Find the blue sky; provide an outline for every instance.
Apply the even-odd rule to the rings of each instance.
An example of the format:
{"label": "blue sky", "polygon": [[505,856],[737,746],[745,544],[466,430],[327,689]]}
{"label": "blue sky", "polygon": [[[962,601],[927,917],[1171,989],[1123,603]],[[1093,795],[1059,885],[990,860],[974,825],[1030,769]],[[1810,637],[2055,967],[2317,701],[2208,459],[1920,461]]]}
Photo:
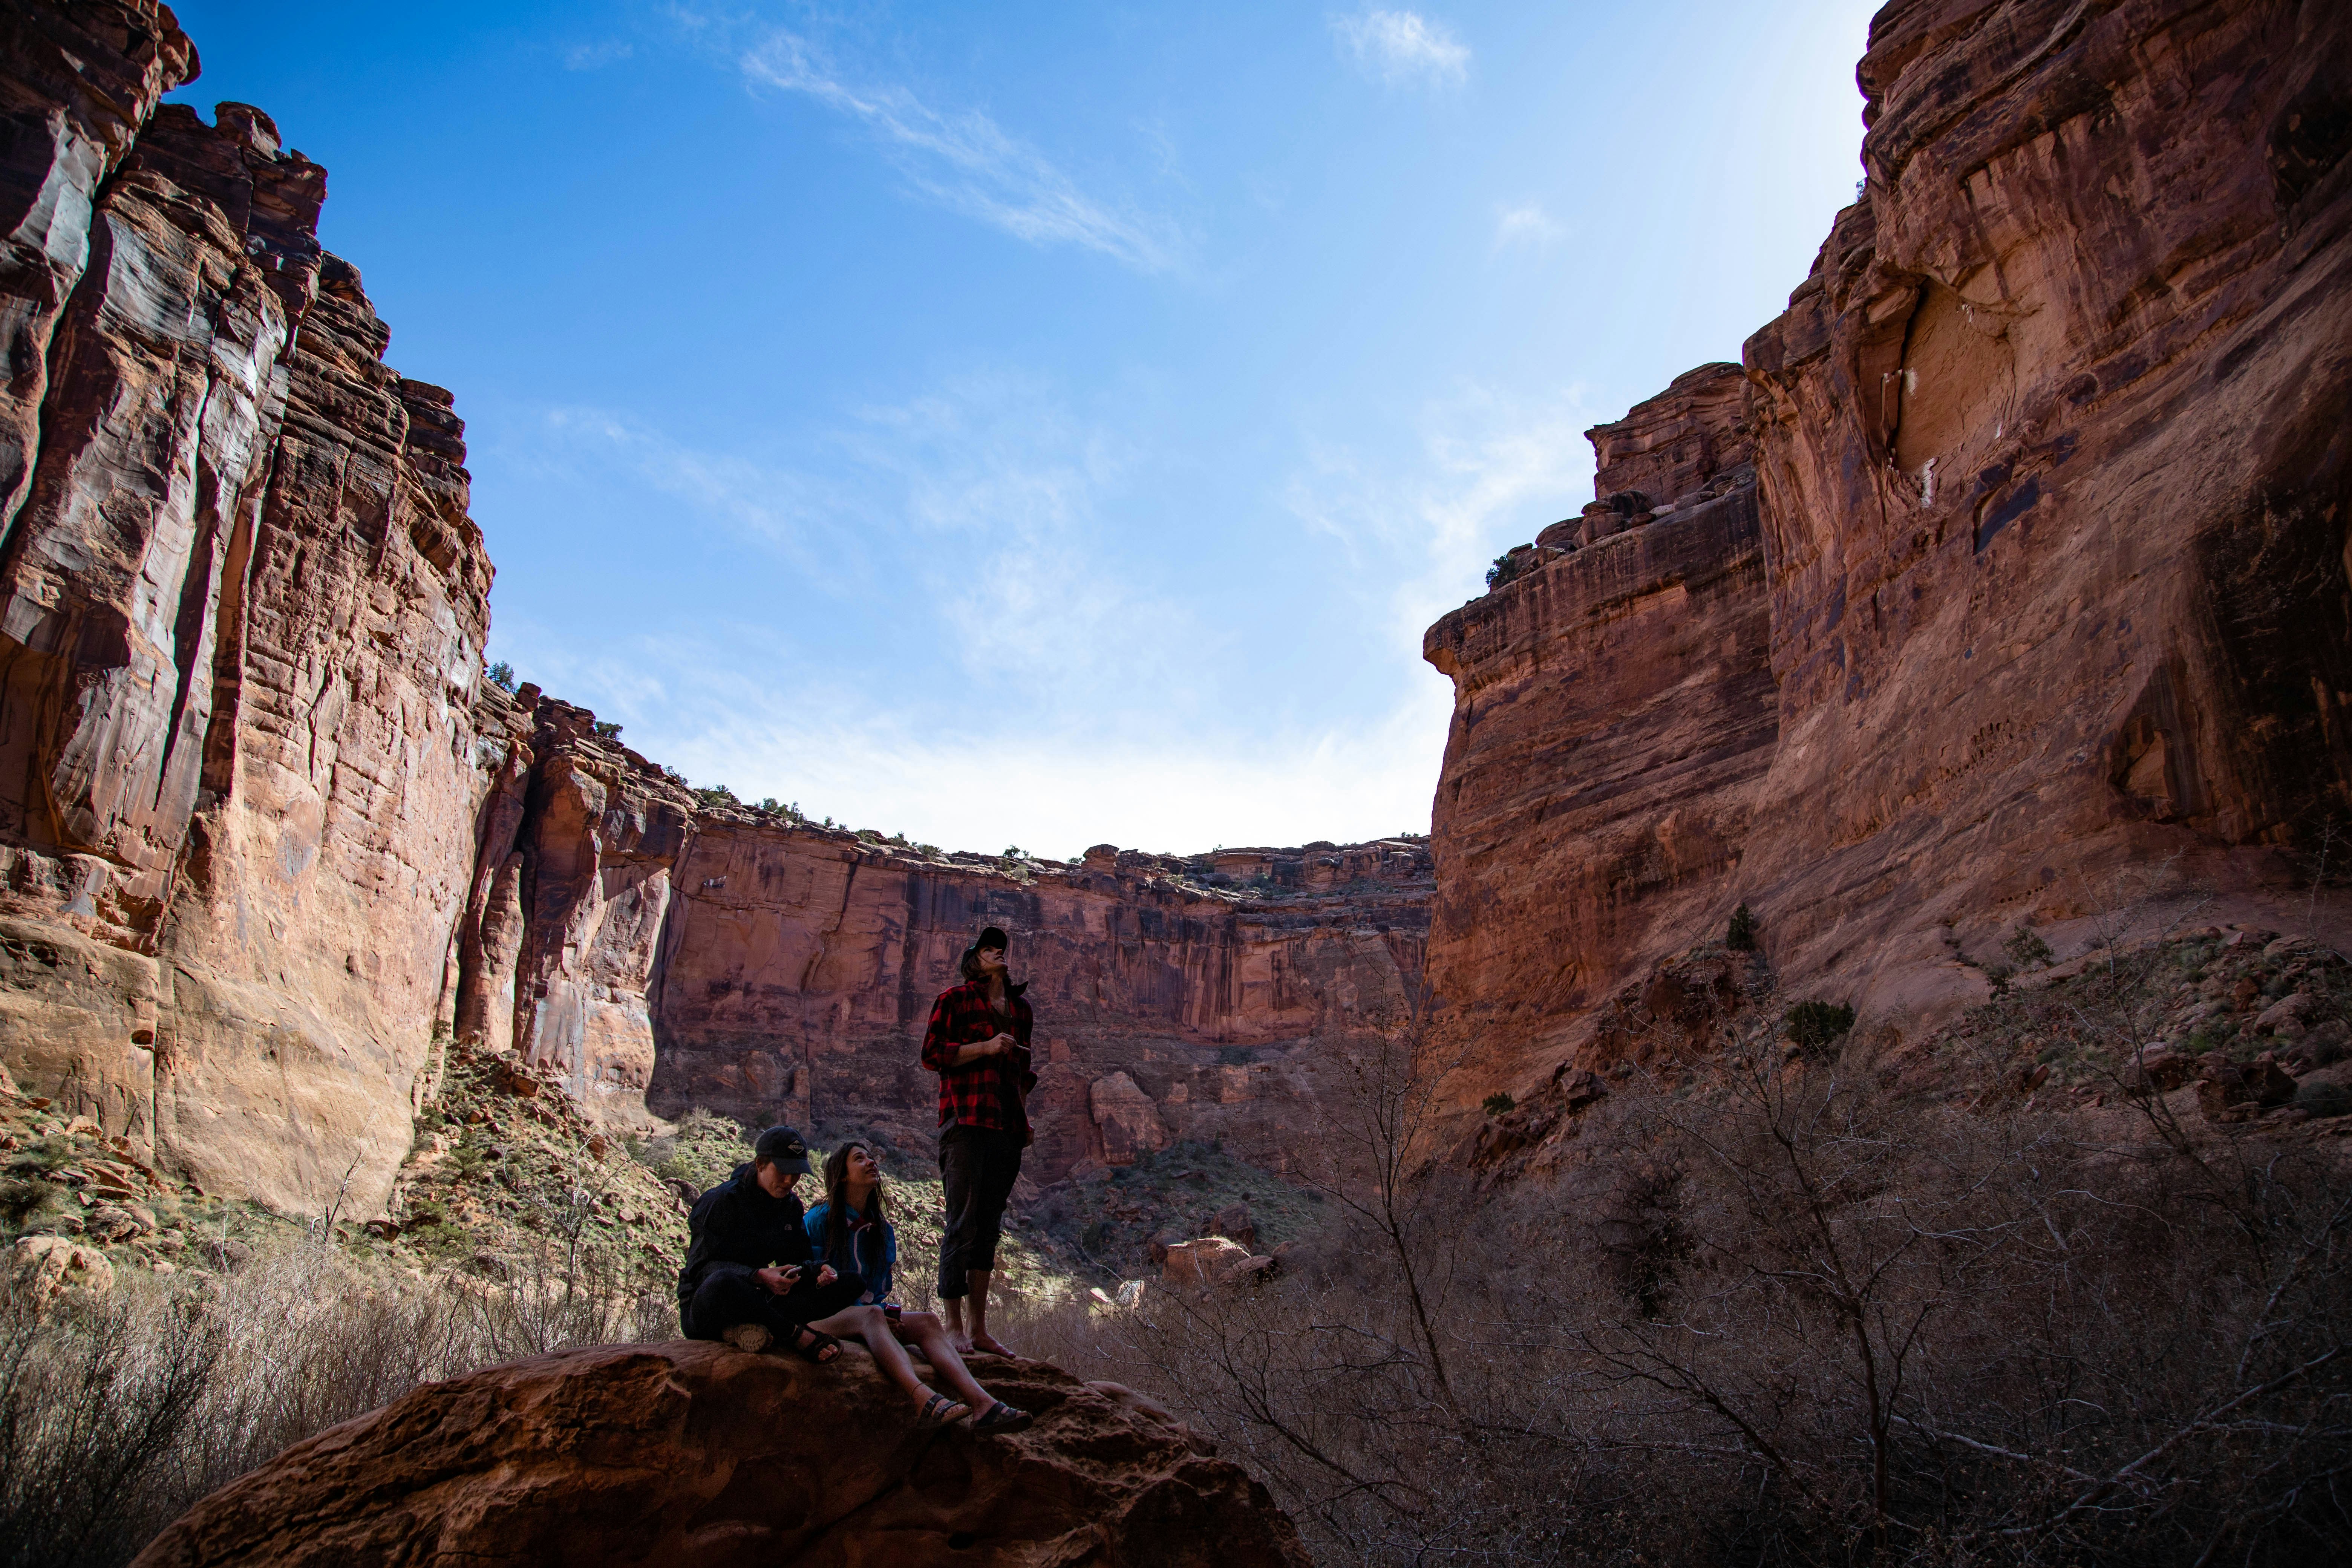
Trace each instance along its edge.
{"label": "blue sky", "polygon": [[1426,830],[1451,689],[1418,656],[1428,622],[1481,590],[1487,562],[1591,498],[1587,428],[1739,343],[1782,306],[1859,176],[1858,59],[1872,6],[1849,0],[1353,5],[478,4],[177,5],[205,68],[178,99],[256,102],[331,176],[322,237],[362,271],[403,373],[450,387],[467,423],[475,510],[499,570],[490,657],[625,727],[624,740],[694,780],[948,847],[1068,856],[1095,842],[1177,851]]}

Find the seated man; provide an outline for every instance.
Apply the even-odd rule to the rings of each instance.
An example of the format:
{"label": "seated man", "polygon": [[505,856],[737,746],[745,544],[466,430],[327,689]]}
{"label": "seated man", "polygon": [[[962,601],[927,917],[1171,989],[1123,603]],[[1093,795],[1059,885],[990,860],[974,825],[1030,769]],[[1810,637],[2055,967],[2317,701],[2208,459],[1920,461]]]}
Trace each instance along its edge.
{"label": "seated man", "polygon": [[911,1395],[926,1426],[955,1421],[971,1414],[971,1406],[932,1391],[919,1379],[882,1307],[862,1303],[866,1282],[814,1262],[801,1204],[793,1192],[799,1176],[811,1171],[805,1143],[793,1128],[778,1126],[760,1134],[752,1160],[702,1196],[690,1214],[690,1245],[678,1284],[682,1325],[688,1337],[721,1340],[749,1352],[782,1343],[814,1363],[830,1362],[840,1352],[839,1333],[862,1338],[882,1370]]}
{"label": "seated man", "polygon": [[802,1205],[793,1191],[799,1176],[811,1171],[805,1143],[793,1128],[767,1129],[755,1143],[754,1158],[701,1196],[689,1215],[690,1246],[677,1282],[682,1324],[688,1337],[721,1340],[753,1352],[775,1342],[791,1347],[811,1361],[829,1361],[838,1351],[837,1342],[823,1326],[858,1300],[865,1289],[861,1280],[839,1278],[830,1267],[814,1267]]}

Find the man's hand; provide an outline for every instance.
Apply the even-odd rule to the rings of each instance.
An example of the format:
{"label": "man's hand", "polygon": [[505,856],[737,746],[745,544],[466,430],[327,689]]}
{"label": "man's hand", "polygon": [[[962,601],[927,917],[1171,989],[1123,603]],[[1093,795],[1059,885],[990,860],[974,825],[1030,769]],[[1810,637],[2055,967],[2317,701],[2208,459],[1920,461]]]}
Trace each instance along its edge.
{"label": "man's hand", "polygon": [[829,1265],[820,1265],[816,1283],[820,1287],[830,1285],[838,1278],[835,1270]]}
{"label": "man's hand", "polygon": [[798,1266],[772,1267],[758,1269],[756,1277],[772,1294],[782,1295],[788,1293],[797,1281],[802,1271]]}
{"label": "man's hand", "polygon": [[1018,1048],[1018,1041],[1012,1034],[1001,1032],[989,1039],[959,1047],[956,1060],[958,1064],[1011,1053]]}

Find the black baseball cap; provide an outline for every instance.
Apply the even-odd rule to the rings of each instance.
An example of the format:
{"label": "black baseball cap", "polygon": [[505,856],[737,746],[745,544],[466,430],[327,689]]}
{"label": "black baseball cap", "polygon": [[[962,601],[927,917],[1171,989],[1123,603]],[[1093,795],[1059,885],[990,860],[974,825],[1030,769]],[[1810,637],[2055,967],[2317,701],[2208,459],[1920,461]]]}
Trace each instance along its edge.
{"label": "black baseball cap", "polygon": [[1000,951],[1008,951],[1009,940],[1002,928],[992,925],[983,930],[973,942],[971,951],[992,948]]}
{"label": "black baseball cap", "polygon": [[779,1125],[769,1128],[760,1135],[754,1145],[755,1161],[772,1163],[789,1173],[809,1173],[812,1170],[805,1142],[797,1131],[787,1126]]}

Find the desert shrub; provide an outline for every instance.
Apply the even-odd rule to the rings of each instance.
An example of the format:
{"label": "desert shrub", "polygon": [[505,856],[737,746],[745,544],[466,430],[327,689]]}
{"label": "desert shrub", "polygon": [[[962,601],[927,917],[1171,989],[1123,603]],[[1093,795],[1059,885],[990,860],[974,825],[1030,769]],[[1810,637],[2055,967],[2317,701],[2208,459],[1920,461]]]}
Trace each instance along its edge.
{"label": "desert shrub", "polygon": [[1728,921],[1725,941],[1726,947],[1734,952],[1752,952],[1758,949],[1758,922],[1747,905],[1743,902],[1736,907]]}
{"label": "desert shrub", "polygon": [[2029,926],[2021,925],[2003,942],[2002,950],[2009,959],[2013,973],[2048,966],[2053,955],[2047,942]]}
{"label": "desert shrub", "polygon": [[601,1274],[593,1253],[565,1248],[561,1233],[495,1286],[447,1275],[425,1279],[368,1268],[337,1247],[304,1240],[225,1274],[186,1272],[166,1279],[126,1269],[111,1293],[41,1302],[17,1279],[0,1283],[0,1562],[34,1568],[121,1564],[197,1499],[323,1428],[381,1406],[419,1384],[563,1346],[676,1334],[674,1303],[640,1298]]}
{"label": "desert shrub", "polygon": [[630,1150],[633,1155],[664,1181],[684,1181],[699,1193],[725,1180],[737,1166],[752,1158],[752,1143],[742,1126],[730,1118],[698,1108],[674,1121],[670,1131]]}
{"label": "desert shrub", "polygon": [[1482,1103],[1483,1109],[1488,1117],[1498,1117],[1508,1113],[1516,1108],[1516,1099],[1507,1091],[1499,1091],[1486,1096]]}
{"label": "desert shrub", "polygon": [[1488,591],[1492,592],[1525,574],[1533,563],[1531,546],[1522,546],[1496,557],[1486,574],[1486,581]]}
{"label": "desert shrub", "polygon": [[502,660],[490,664],[486,670],[487,679],[500,689],[511,695],[517,690],[518,682],[514,669],[510,663]]}
{"label": "desert shrub", "polygon": [[619,721],[593,721],[593,732],[598,737],[607,739],[617,739],[623,731],[623,726]]}
{"label": "desert shrub", "polygon": [[1835,1005],[1816,999],[1796,1003],[1787,1013],[1783,1027],[1784,1033],[1804,1049],[1818,1050],[1852,1029],[1855,1010],[1849,1005]]}
{"label": "desert shrub", "polygon": [[2338,1483],[2352,1468],[2352,1188],[2332,1157],[2250,1142],[2179,1141],[2147,1121],[2138,1142],[2088,1143],[2046,1115],[1961,1112],[1781,1052],[1760,1018],[1741,1028],[1700,1089],[1622,1089],[1590,1111],[1555,1173],[1489,1194],[1430,1152],[1429,1129],[1390,1094],[1354,1123],[1360,1144],[1342,1236],[1267,1286],[1198,1295],[1155,1289],[1132,1310],[1066,1305],[1015,1320],[1038,1351],[1157,1395],[1265,1480],[1326,1563],[2291,1563],[2340,1559],[2352,1546],[2352,1515]]}

